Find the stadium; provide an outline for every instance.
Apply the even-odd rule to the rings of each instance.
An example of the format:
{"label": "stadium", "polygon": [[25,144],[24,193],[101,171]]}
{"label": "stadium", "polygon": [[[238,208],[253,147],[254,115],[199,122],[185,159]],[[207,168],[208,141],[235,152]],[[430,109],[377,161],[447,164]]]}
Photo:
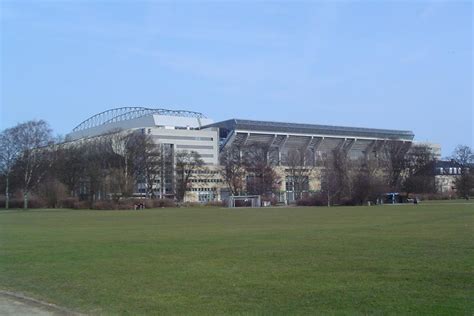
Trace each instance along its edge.
{"label": "stadium", "polygon": [[[184,110],[170,110],[158,108],[136,107],[122,107],[105,111],[92,116],[79,124],[66,136],[66,140],[72,142],[89,139],[117,131],[127,132],[138,131],[151,135],[157,145],[166,145],[175,153],[181,151],[196,151],[204,161],[208,171],[193,179],[185,200],[204,202],[226,199],[229,193],[219,173],[219,155],[231,148],[239,148],[242,155],[253,146],[265,147],[268,162],[275,166],[280,176],[278,201],[288,203],[294,199],[292,181],[284,168],[290,164],[289,158],[291,152],[302,152],[301,167],[316,167],[307,182],[304,191],[317,191],[321,188],[317,169],[321,167],[321,162],[334,150],[340,151],[352,159],[370,159],[382,153],[389,144],[396,144],[402,150],[408,150],[413,142],[414,135],[412,131],[322,125],[235,119],[216,122],[201,113]],[[140,185],[135,189],[140,192]],[[156,191],[163,191],[158,186]],[[166,189],[171,193],[173,188]]]}

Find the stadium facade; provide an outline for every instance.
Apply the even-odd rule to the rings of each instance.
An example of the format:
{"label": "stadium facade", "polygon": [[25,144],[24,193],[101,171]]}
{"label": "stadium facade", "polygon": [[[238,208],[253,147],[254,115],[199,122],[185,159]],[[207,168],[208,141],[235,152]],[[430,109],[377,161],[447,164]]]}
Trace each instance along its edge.
{"label": "stadium facade", "polygon": [[275,122],[233,119],[204,126],[203,129],[212,128],[218,128],[219,134],[221,151],[227,147],[260,144],[269,147],[271,156],[275,156],[278,165],[284,165],[289,152],[296,149],[305,151],[305,163],[316,165],[317,161],[331,151],[338,148],[345,151],[350,157],[354,159],[375,154],[382,149],[387,142],[399,142],[409,144],[413,141],[414,134],[410,131],[404,131],[334,126]]}
{"label": "stadium facade", "polygon": [[[233,119],[218,122],[214,122],[201,113],[189,111],[182,111],[137,107],[123,107],[102,112],[89,118],[78,125],[66,137],[66,141],[76,141],[96,137],[116,131],[129,132],[139,130],[152,136],[155,143],[166,145],[174,151],[197,151],[206,164],[206,171],[193,179],[185,199],[189,201],[206,201],[223,199],[227,188],[219,174],[219,154],[232,147],[246,148],[252,145],[266,146],[269,157],[277,169],[282,180],[279,184],[281,193],[280,200],[286,202],[292,199],[288,176],[285,173],[285,167],[288,163],[287,158],[290,152],[297,150],[304,153],[303,166],[318,166],[320,161],[333,150],[340,150],[353,159],[363,158],[368,159],[381,153],[389,143],[396,143],[407,150],[413,141],[414,135],[412,131],[365,128],[320,125]],[[307,190],[318,191],[320,184],[315,171],[314,179],[310,181]]]}

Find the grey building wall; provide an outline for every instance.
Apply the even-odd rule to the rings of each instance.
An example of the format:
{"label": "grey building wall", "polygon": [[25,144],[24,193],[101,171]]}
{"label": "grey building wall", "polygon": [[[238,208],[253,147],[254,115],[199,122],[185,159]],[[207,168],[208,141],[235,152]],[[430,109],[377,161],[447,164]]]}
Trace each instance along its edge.
{"label": "grey building wall", "polygon": [[152,127],[153,128],[146,128],[144,132],[152,136],[156,143],[169,144],[173,144],[175,151],[197,151],[206,164],[213,165],[218,165],[218,133],[217,129],[195,130],[181,130]]}

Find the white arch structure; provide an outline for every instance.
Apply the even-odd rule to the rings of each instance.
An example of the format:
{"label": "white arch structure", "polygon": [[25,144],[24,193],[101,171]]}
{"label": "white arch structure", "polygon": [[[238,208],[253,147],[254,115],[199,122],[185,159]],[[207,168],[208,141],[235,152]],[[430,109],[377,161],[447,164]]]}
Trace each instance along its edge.
{"label": "white arch structure", "polygon": [[110,123],[125,121],[134,119],[149,115],[153,115],[155,114],[160,115],[184,117],[198,118],[196,119],[207,118],[202,113],[183,110],[173,110],[157,108],[137,107],[121,107],[107,110],[92,116],[79,124],[72,131],[76,132],[103,125]]}

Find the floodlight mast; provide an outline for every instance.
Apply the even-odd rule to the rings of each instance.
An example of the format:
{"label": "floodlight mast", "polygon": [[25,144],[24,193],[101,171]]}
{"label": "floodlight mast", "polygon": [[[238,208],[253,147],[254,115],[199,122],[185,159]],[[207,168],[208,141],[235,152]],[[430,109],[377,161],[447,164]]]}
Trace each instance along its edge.
{"label": "floodlight mast", "polygon": [[153,114],[170,116],[191,117],[199,119],[207,117],[201,113],[197,112],[182,110],[173,110],[158,108],[136,107],[120,107],[118,108],[110,109],[97,114],[90,117],[79,124],[72,130],[75,132],[85,130],[91,128],[110,123],[124,121],[139,118],[148,115],[153,115]]}

